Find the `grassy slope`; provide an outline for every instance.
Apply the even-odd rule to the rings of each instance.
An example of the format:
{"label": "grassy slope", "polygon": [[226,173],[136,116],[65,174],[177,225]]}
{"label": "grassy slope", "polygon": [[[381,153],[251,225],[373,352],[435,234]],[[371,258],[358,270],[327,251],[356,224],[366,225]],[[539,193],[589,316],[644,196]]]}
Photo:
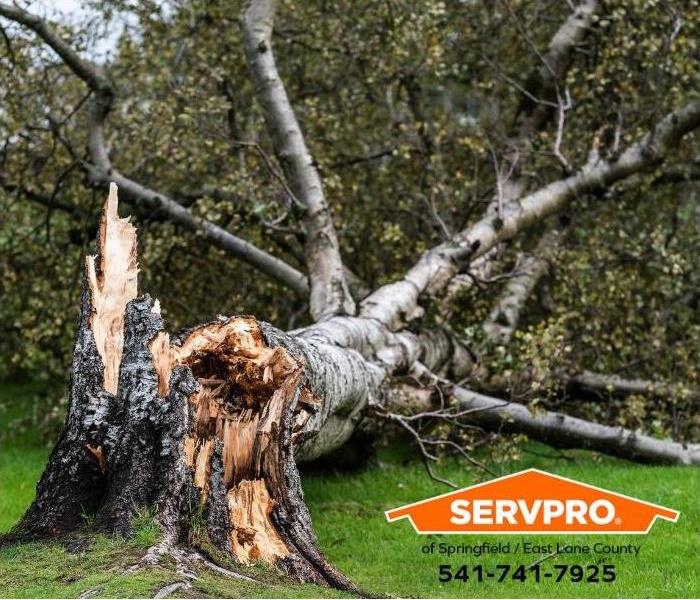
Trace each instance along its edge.
{"label": "grassy slope", "polygon": [[[613,584],[536,583],[437,583],[437,566],[442,563],[495,565],[500,562],[531,564],[537,557],[525,555],[471,558],[425,557],[419,550],[426,541],[466,542],[499,541],[497,536],[418,536],[406,520],[387,525],[382,512],[387,509],[447,491],[444,486],[427,478],[421,464],[403,461],[399,456],[384,456],[381,466],[352,474],[310,473],[304,477],[306,496],[321,544],[329,559],[361,586],[375,593],[406,596],[487,597],[694,597],[700,596],[700,562],[697,556],[700,539],[700,470],[675,467],[645,467],[583,453],[572,454],[574,460],[544,458],[525,452],[520,461],[497,465],[503,474],[534,466],[677,509],[683,513],[677,525],[658,520],[649,536],[528,536],[528,541],[585,543],[642,544],[640,557],[598,555],[557,557],[549,562],[588,564],[602,558],[617,564],[618,580]],[[137,561],[144,548],[153,543],[155,532],[144,523],[135,539],[128,541],[100,536],[90,537],[88,549],[76,543],[33,544],[0,549],[0,596],[29,597],[36,596],[73,597],[91,588],[97,596],[150,596],[162,586],[178,579],[169,563],[124,576],[124,568]],[[33,486],[40,473],[48,451],[35,445],[30,432],[8,438],[7,430],[0,446],[0,532],[5,531],[17,520],[33,496]],[[251,586],[223,578],[209,571],[202,571],[193,588],[175,595],[208,596],[328,596],[332,591],[312,586],[294,586],[261,568],[251,572],[265,583]],[[456,461],[449,461],[439,471],[462,486],[485,478]],[[23,388],[0,387],[0,394],[23,394]],[[3,426],[12,420],[0,414]]]}

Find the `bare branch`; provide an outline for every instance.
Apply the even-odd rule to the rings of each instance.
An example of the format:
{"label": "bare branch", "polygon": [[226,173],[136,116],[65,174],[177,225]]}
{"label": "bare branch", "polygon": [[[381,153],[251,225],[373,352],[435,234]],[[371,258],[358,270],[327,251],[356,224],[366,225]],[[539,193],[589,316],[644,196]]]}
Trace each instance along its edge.
{"label": "bare branch", "polygon": [[516,203],[505,206],[501,218],[487,216],[457,235],[449,242],[441,244],[425,253],[401,280],[381,287],[362,302],[361,316],[376,319],[393,329],[400,328],[404,320],[420,316],[419,297],[422,293],[436,293],[445,287],[451,278],[473,260],[483,255],[500,243],[514,236],[560,210],[579,195],[606,188],[631,176],[659,165],[686,134],[700,126],[700,101],[694,101],[669,114],[637,143],[632,145],[613,162],[600,159],[587,163],[579,172],[566,178],[549,184],[526,196]]}
{"label": "bare branch", "polygon": [[128,178],[113,168],[103,133],[103,125],[115,97],[114,88],[98,65],[83,59],[40,18],[19,8],[0,3],[0,15],[30,28],[61,57],[74,74],[84,81],[94,93],[94,100],[89,120],[88,145],[91,163],[82,165],[95,185],[106,185],[110,182],[116,182],[124,193],[128,201],[140,203],[160,211],[172,221],[203,235],[206,239],[229,254],[260,270],[301,295],[308,294],[309,288],[307,278],[287,263],[211,222],[192,215],[186,207],[166,195],[148,188]]}
{"label": "bare branch", "polygon": [[293,194],[305,205],[304,224],[307,230],[306,253],[311,285],[310,303],[312,315],[317,321],[337,314],[355,314],[355,306],[346,280],[337,237],[318,171],[306,146],[302,132],[277,69],[271,43],[272,32],[277,0],[253,0],[246,11],[243,20],[244,45],[249,68],[274,146],[275,151]]}
{"label": "bare branch", "polygon": [[99,66],[89,61],[84,59],[67,44],[43,19],[16,6],[0,3],[0,16],[4,17],[23,25],[35,32],[49,46],[59,55],[66,65],[96,93],[105,93],[113,96],[113,88]]}
{"label": "bare branch", "polygon": [[[450,425],[455,425],[453,418],[446,418],[444,412],[440,410],[422,414],[406,415],[378,410],[376,412],[379,417],[395,423],[408,432],[415,441],[419,449],[429,476],[433,479],[454,488],[458,487],[452,481],[441,478],[433,473],[430,462],[437,462],[438,457],[427,449],[431,446],[449,448],[455,451],[474,466],[490,474],[495,475],[493,471],[481,462],[470,455],[465,447],[451,440],[433,436],[426,436],[412,423],[418,420],[422,420],[430,425],[446,420]],[[466,413],[471,411],[463,411]]]}
{"label": "bare branch", "polygon": [[557,130],[553,150],[555,157],[560,161],[564,168],[566,173],[570,173],[572,169],[570,164],[561,151],[561,146],[563,139],[565,116],[566,111],[570,109],[572,105],[569,89],[565,88],[565,96],[563,99],[557,90],[558,107],[557,112]]}

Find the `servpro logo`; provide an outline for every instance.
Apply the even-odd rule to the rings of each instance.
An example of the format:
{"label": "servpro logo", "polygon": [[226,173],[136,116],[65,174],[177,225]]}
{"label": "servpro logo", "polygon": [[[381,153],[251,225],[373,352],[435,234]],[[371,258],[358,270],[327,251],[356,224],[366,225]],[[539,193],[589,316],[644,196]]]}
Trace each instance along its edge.
{"label": "servpro logo", "polygon": [[529,469],[520,472],[387,511],[386,516],[389,522],[407,517],[418,533],[473,534],[493,533],[506,534],[516,533],[523,534],[571,533],[638,534],[647,533],[657,517],[676,523],[680,513],[674,510],[535,469]]}

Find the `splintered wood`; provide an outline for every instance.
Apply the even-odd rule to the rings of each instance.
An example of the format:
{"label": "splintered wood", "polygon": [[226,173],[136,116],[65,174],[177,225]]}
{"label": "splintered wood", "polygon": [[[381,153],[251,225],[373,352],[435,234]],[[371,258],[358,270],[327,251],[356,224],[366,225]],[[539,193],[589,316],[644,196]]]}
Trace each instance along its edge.
{"label": "splintered wood", "polygon": [[286,545],[280,538],[269,517],[275,502],[269,495],[265,482],[261,479],[255,480],[244,480],[227,492],[227,501],[231,521],[236,524],[231,537],[232,546],[234,553],[245,565],[260,560],[273,564],[277,559],[288,555],[289,551]]}
{"label": "splintered wood", "polygon": [[171,371],[174,366],[180,364],[189,366],[200,386],[189,400],[194,418],[191,434],[185,439],[183,451],[186,463],[193,471],[195,484],[206,501],[210,493],[210,478],[216,443],[220,442],[224,482],[230,527],[230,540],[233,553],[244,565],[260,560],[273,563],[291,552],[270,518],[277,504],[275,497],[285,488],[279,461],[280,424],[286,404],[298,392],[300,401],[293,417],[292,436],[302,429],[318,401],[307,388],[298,389],[301,375],[301,365],[281,347],[269,348],[265,343],[259,324],[254,318],[240,317],[203,326],[193,331],[179,346],[170,344],[167,334],[161,333],[153,339],[150,346],[157,375],[159,394],[166,395]]}
{"label": "splintered wood", "polygon": [[[136,229],[125,219],[119,219],[116,186],[112,185],[101,218],[96,255],[86,258],[83,299],[70,394],[71,408],[65,430],[37,487],[37,498],[18,527],[27,538],[72,531],[84,521],[85,511],[96,514],[101,526],[126,534],[132,531],[134,517],[143,506],[155,509],[167,539],[184,540],[229,552],[244,565],[259,561],[270,563],[299,580],[354,590],[352,584],[326,562],[318,550],[294,458],[295,441],[312,433],[309,420],[322,403],[306,386],[305,359],[311,356],[306,345],[270,328],[270,336],[279,347],[268,347],[266,327],[252,317],[234,317],[203,325],[172,341],[164,329],[159,303],[147,296],[137,299]],[[193,511],[202,508],[202,527],[192,527]]]}
{"label": "splintered wood", "polygon": [[86,257],[87,278],[90,291],[92,312],[90,323],[97,349],[104,366],[104,389],[113,394],[117,393],[120,361],[122,357],[124,338],[124,314],[127,303],[137,297],[137,245],[136,230],[127,218],[121,219],[118,215],[117,186],[112,183],[100,222],[98,255]]}

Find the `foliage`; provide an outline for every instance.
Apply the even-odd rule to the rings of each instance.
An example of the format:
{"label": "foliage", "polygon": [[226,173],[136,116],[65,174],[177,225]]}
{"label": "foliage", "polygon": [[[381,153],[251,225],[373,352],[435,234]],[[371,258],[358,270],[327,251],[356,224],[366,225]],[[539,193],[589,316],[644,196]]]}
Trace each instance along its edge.
{"label": "foliage", "polygon": [[[399,0],[385,3],[345,0],[310,2],[287,0],[281,6],[274,39],[280,71],[322,177],[348,266],[370,288],[395,278],[427,248],[480,215],[495,191],[494,157],[507,154],[515,120],[532,99],[521,94],[554,31],[571,12],[567,2],[500,0],[495,3]],[[98,18],[60,27],[66,39],[87,55],[92,43],[128,13],[132,17],[105,69],[118,88],[116,107],[107,121],[112,160],[122,172],[189,205],[191,212],[220,224],[303,269],[303,239],[298,212],[264,158],[273,154],[247,73],[238,22],[244,4],[219,0],[174,0],[167,2],[92,2]],[[566,245],[555,258],[546,297],[529,311],[529,329],[514,347],[489,353],[486,362],[523,380],[523,371],[538,372],[536,391],[553,389],[543,370],[560,363],[559,349],[568,347],[563,366],[572,371],[589,368],[679,383],[671,418],[650,414],[657,428],[683,437],[698,426],[684,420],[683,389],[700,386],[696,258],[700,236],[696,184],[649,185],[581,199],[564,217],[570,231]],[[80,292],[82,256],[93,247],[97,216],[105,190],[88,189],[82,169],[88,112],[85,88],[30,31],[2,22],[7,37],[0,45],[0,297],[0,375],[49,380],[52,393],[64,389]],[[565,83],[573,102],[567,113],[561,150],[572,165],[582,165],[593,143],[605,157],[616,154],[616,127],[622,148],[668,110],[690,97],[700,82],[698,51],[700,7],[697,3],[607,0],[585,43],[578,49]],[[140,234],[141,288],[161,298],[169,325],[177,329],[219,314],[251,313],[284,327],[306,322],[306,303],[153,212],[131,206]],[[553,155],[554,126],[518,150],[531,153],[530,178],[534,186],[562,176],[563,166]],[[495,284],[456,299],[454,329],[476,335]],[[518,253],[531,247],[533,236],[526,236],[507,247],[501,266],[513,267]],[[614,417],[625,424],[640,423],[640,411],[631,405]],[[692,157],[698,143],[690,140],[676,158]],[[564,339],[554,334],[565,323]]]}

